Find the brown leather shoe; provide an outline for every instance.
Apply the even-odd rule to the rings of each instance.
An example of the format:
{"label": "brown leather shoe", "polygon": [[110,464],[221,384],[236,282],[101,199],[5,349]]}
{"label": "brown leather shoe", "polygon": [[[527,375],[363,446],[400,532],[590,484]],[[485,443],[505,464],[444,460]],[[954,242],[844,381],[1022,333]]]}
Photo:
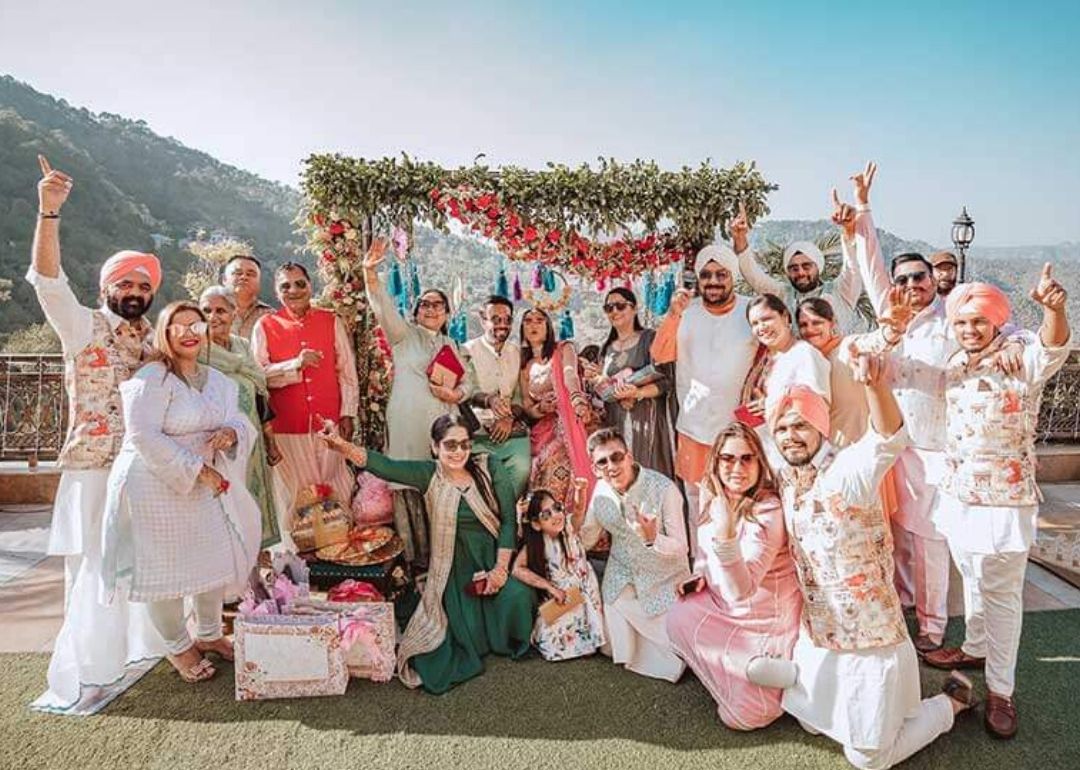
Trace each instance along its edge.
{"label": "brown leather shoe", "polygon": [[913,643],[916,650],[920,655],[924,655],[942,648],[943,642],[934,642],[928,634],[919,634],[915,639]]}
{"label": "brown leather shoe", "polygon": [[947,670],[960,669],[982,669],[985,665],[985,658],[979,658],[968,655],[959,647],[947,648],[942,646],[940,649],[926,653],[922,659],[929,665],[933,667]]}
{"label": "brown leather shoe", "polygon": [[1014,737],[1018,729],[1018,716],[1015,703],[1012,698],[988,693],[985,708],[984,724],[987,731],[993,738],[1010,739]]}

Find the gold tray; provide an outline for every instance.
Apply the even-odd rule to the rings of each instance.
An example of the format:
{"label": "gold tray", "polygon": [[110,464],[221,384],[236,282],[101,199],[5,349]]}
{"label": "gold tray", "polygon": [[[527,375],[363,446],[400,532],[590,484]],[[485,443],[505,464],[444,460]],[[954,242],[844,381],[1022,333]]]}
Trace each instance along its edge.
{"label": "gold tray", "polygon": [[404,550],[404,543],[390,528],[380,527],[379,536],[361,544],[354,540],[321,548],[315,553],[318,559],[329,562],[352,566],[363,566],[382,563],[394,558]]}

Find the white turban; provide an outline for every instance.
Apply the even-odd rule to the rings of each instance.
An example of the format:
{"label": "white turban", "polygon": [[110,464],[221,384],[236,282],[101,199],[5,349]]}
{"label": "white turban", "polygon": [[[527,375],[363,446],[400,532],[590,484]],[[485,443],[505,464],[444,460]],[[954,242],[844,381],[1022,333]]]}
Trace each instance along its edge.
{"label": "white turban", "polygon": [[714,243],[707,246],[699,251],[696,257],[694,267],[695,273],[699,274],[708,262],[713,261],[728,270],[734,276],[738,270],[738,260],[733,250],[725,244]]}
{"label": "white turban", "polygon": [[791,261],[796,254],[802,254],[814,262],[820,272],[824,267],[824,257],[821,251],[814,243],[807,241],[797,241],[790,244],[785,250],[783,256],[783,262],[785,270],[789,267]]}

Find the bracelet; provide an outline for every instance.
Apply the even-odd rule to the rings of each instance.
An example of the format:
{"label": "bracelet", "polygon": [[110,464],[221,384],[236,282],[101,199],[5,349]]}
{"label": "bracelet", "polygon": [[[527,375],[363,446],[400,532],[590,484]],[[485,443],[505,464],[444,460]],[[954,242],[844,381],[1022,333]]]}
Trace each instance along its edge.
{"label": "bracelet", "polygon": [[59,213],[49,213],[39,212],[38,215],[40,219],[59,219],[60,217]]}

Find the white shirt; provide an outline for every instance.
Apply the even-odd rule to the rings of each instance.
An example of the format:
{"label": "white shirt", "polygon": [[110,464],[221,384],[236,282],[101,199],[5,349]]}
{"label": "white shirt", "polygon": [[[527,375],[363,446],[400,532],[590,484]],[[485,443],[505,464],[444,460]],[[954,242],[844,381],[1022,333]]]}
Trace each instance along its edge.
{"label": "white shirt", "polygon": [[[504,343],[501,351],[497,351],[485,337],[481,336],[467,342],[462,346],[466,352],[472,365],[478,392],[488,394],[497,394],[510,400],[518,388],[521,356],[519,345],[508,341]],[[484,427],[489,429],[494,420],[494,415],[491,410],[483,408],[474,408],[474,412]]]}
{"label": "white shirt", "polygon": [[752,363],[757,344],[746,318],[747,297],[737,296],[732,311],[720,316],[714,315],[704,308],[700,299],[695,299],[687,308],[680,321],[677,334],[676,388],[680,409],[677,424],[677,431],[702,444],[711,444],[720,430],[733,420],[733,412],[738,407],[743,385]]}

